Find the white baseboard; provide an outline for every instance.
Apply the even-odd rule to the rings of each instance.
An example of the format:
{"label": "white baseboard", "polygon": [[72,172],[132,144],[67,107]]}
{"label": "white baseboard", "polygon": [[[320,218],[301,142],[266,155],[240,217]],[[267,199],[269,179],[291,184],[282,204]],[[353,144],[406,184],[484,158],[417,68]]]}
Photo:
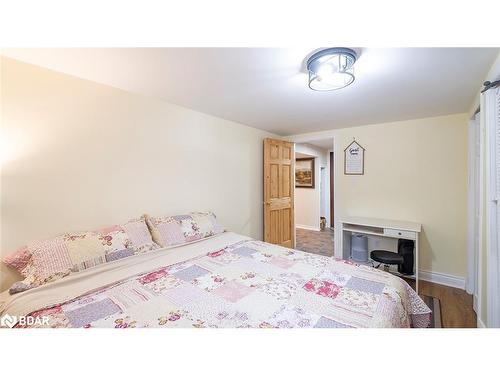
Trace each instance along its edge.
{"label": "white baseboard", "polygon": [[435,272],[425,271],[419,270],[419,279],[439,284],[461,289],[465,290],[465,278],[452,275]]}
{"label": "white baseboard", "polygon": [[473,309],[475,313],[476,311],[476,315],[477,314],[479,310],[478,306],[479,302],[479,298],[475,295],[473,295]]}
{"label": "white baseboard", "polygon": [[320,231],[320,228],[318,227],[308,226],[306,225],[296,224],[295,227],[298,228],[307,230]]}
{"label": "white baseboard", "polygon": [[477,328],[487,328],[483,321],[481,320],[479,316],[477,318]]}

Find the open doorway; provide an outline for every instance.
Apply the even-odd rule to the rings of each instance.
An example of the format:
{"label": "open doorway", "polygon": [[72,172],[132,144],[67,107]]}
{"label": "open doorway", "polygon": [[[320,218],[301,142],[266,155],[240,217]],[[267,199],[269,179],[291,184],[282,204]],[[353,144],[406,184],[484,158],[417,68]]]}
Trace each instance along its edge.
{"label": "open doorway", "polygon": [[333,139],[331,138],[295,143],[295,186],[294,201],[295,209],[296,249],[326,256],[334,256],[334,218],[333,211],[334,205],[333,182]]}

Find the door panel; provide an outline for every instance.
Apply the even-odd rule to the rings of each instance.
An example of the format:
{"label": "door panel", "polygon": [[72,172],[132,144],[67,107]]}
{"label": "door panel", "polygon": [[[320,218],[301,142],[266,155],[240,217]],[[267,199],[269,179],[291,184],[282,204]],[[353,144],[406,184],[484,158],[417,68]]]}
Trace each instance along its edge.
{"label": "door panel", "polygon": [[293,143],[290,143],[286,145],[285,144],[281,146],[282,154],[282,159],[287,160],[292,160],[293,150]]}
{"label": "door panel", "polygon": [[280,239],[280,211],[278,210],[270,210],[269,213],[269,224],[270,228],[269,237],[269,241],[267,242],[274,243],[279,243]]}
{"label": "door panel", "polygon": [[281,210],[281,218],[282,238],[281,236],[282,245],[287,247],[291,247],[293,234],[291,226],[291,209],[287,208],[285,208]]}
{"label": "door panel", "polygon": [[280,197],[279,190],[280,185],[279,182],[279,165],[277,164],[270,164],[270,181],[269,179],[270,187],[270,198],[278,198]]}
{"label": "door panel", "polygon": [[292,248],[294,247],[294,204],[293,200],[294,182],[294,143],[272,139],[264,139],[264,241]]}
{"label": "door panel", "polygon": [[291,166],[289,165],[283,165],[282,168],[282,192],[281,197],[291,197],[290,179],[291,175]]}
{"label": "door panel", "polygon": [[279,156],[280,152],[279,151],[280,149],[278,144],[271,144],[270,146],[270,150],[269,157],[271,161],[274,160],[279,160]]}

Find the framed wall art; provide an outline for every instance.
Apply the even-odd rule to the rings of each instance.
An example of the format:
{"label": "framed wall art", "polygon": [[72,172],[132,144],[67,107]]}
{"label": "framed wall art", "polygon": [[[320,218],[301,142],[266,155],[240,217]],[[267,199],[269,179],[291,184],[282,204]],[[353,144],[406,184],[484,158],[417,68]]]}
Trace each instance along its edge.
{"label": "framed wall art", "polygon": [[364,159],[365,149],[359,144],[354,139],[344,151],[344,175],[364,175]]}
{"label": "framed wall art", "polygon": [[315,188],[315,158],[297,158],[295,165],[295,188]]}

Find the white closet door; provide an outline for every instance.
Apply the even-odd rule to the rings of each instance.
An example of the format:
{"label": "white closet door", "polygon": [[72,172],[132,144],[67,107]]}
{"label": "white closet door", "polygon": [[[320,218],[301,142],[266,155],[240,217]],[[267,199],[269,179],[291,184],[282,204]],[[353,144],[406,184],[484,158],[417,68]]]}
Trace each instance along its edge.
{"label": "white closet door", "polygon": [[478,112],[469,122],[468,137],[468,273],[466,281],[466,292],[473,295],[473,308],[478,314],[478,297],[479,253],[479,237],[480,229],[479,225],[480,219],[480,129],[480,117]]}
{"label": "white closet door", "polygon": [[496,302],[495,306],[496,310],[494,315],[495,317],[495,327],[500,328],[500,87],[498,87],[494,90],[495,98],[495,108],[494,106],[495,114],[494,118],[495,128],[495,177],[496,183],[494,195],[492,203],[496,212],[495,228],[496,234],[496,265],[495,269],[496,277],[496,282],[497,282],[495,291],[496,295]]}
{"label": "white closet door", "polygon": [[500,88],[489,89],[485,94],[485,109],[486,145],[487,149],[486,160],[486,186],[487,190],[486,197],[486,204],[487,208],[486,212],[487,248],[487,278],[488,310],[487,325],[491,328],[495,327],[500,328],[500,232],[499,228],[500,222],[500,208],[499,204],[500,192]]}
{"label": "white closet door", "polygon": [[[497,214],[500,214],[500,212],[498,209],[498,205],[500,197],[500,88],[496,88],[494,91],[495,97],[495,106],[494,110],[495,110],[494,120],[495,126],[495,155],[496,159],[495,161],[496,183],[495,195],[494,199],[497,206]],[[497,216],[498,219],[500,216]]]}
{"label": "white closet door", "polygon": [[474,119],[475,126],[474,131],[474,169],[474,189],[475,187],[474,196],[474,282],[473,305],[475,311],[479,314],[479,275],[481,274],[479,269],[480,263],[479,255],[480,249],[480,237],[481,233],[480,224],[481,220],[480,216],[482,212],[481,209],[480,193],[481,183],[480,167],[481,159],[481,136],[480,117],[480,113],[477,113]]}

